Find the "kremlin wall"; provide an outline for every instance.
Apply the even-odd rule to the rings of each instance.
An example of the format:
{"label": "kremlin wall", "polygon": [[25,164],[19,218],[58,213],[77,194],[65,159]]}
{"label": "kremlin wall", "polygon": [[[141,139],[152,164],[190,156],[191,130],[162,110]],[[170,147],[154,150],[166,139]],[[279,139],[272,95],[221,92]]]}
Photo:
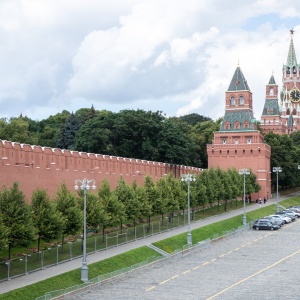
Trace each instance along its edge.
{"label": "kremlin wall", "polygon": [[64,182],[70,190],[74,190],[75,180],[92,179],[96,181],[97,188],[105,177],[108,180],[112,189],[114,189],[120,176],[129,184],[136,180],[138,185],[144,184],[144,178],[147,174],[152,177],[154,181],[171,172],[177,179],[183,174],[191,173],[198,174],[203,170],[200,168],[191,167],[144,160],[81,152],[23,144],[2,140],[0,140],[1,161],[0,164],[0,183],[8,188],[12,186],[13,182],[17,181],[25,195],[28,202],[31,202],[31,198],[33,191],[39,188],[46,189],[50,197],[54,197],[59,186]]}

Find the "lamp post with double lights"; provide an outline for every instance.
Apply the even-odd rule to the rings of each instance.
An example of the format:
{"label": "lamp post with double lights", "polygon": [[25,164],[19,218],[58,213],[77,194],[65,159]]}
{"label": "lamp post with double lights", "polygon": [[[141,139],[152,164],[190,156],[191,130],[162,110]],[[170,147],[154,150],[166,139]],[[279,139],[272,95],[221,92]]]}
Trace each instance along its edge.
{"label": "lamp post with double lights", "polygon": [[277,188],[276,201],[276,213],[279,212],[278,196],[278,173],[282,172],[282,168],[280,167],[273,167],[273,172],[277,174],[276,175],[277,181],[276,179],[277,184]]}
{"label": "lamp post with double lights", "polygon": [[243,223],[244,227],[247,223],[246,210],[245,205],[246,207],[246,190],[245,186],[246,188],[245,181],[246,183],[245,179],[246,175],[250,175],[250,173],[249,169],[244,168],[239,170],[239,174],[244,176],[244,200],[243,198],[244,202],[243,201],[244,208]]}
{"label": "lamp post with double lights", "polygon": [[183,174],[181,180],[183,182],[187,182],[188,188],[188,228],[187,239],[187,243],[190,247],[192,244],[192,235],[190,229],[190,183],[196,181],[195,175],[193,174]]}
{"label": "lamp post with double lights", "polygon": [[[86,198],[87,190],[91,190],[89,188],[96,189],[95,182],[95,180],[90,180],[84,179],[82,180],[75,180],[75,190],[78,190],[79,188],[78,184],[80,184],[80,189],[84,191],[84,224],[83,243],[83,256],[81,272],[81,280],[84,282],[88,282],[88,270],[86,254]],[[91,182],[93,185],[90,187]]]}

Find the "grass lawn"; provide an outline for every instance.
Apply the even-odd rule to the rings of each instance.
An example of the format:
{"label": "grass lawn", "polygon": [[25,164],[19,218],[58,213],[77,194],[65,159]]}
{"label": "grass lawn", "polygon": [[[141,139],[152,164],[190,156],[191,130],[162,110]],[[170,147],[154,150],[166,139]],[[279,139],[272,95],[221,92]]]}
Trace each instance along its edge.
{"label": "grass lawn", "polygon": [[[24,300],[33,300],[38,297],[43,295],[47,292],[63,289],[77,285],[82,283],[80,279],[81,270],[78,269],[68,272],[34,284],[21,288],[12,291],[4,294],[0,294],[0,299],[11,300],[21,299]],[[105,260],[95,263],[89,265],[89,278],[95,278],[100,275],[107,274],[114,271],[123,269],[129,267],[138,263],[146,261],[149,257],[158,256],[160,255],[153,250],[145,246],[145,247],[138,248]],[[26,278],[24,275],[24,281]]]}
{"label": "grass lawn", "polygon": [[[4,294],[0,294],[0,300],[14,300],[18,299],[27,300],[31,300],[43,295],[47,292],[63,289],[83,283],[80,281],[80,268],[51,278]],[[107,274],[136,264],[145,261],[150,257],[154,256],[158,256],[157,252],[147,247],[141,247],[102,261],[89,265],[89,278],[95,278],[100,275]],[[222,235],[223,232],[234,228],[238,228],[241,225],[242,215],[238,216],[199,228],[192,231],[193,243],[195,244],[208,238],[212,238],[216,234]],[[186,233],[184,233],[155,243],[153,244],[167,252],[171,253],[179,249],[186,245]],[[247,212],[247,220],[253,220],[274,213],[276,209],[275,204],[269,206],[263,207],[251,212]],[[300,197],[294,197],[280,202],[280,204],[286,207],[293,205],[300,205]],[[26,280],[25,275],[23,280]]]}

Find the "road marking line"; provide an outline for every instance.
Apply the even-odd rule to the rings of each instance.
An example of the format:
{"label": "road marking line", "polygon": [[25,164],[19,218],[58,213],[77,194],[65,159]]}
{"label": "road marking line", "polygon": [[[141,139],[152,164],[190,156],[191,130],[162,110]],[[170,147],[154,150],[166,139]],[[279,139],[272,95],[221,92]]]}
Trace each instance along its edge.
{"label": "road marking line", "polygon": [[155,288],[157,286],[153,286],[147,289],[146,288],[146,292],[151,290]]}
{"label": "road marking line", "polygon": [[201,265],[204,265],[209,264],[209,262],[206,262]]}
{"label": "road marking line", "polygon": [[178,275],[174,275],[176,276],[171,277],[171,279],[174,279],[180,276]]}
{"label": "road marking line", "polygon": [[163,281],[158,284],[160,285],[164,284],[172,279],[170,279],[170,278],[168,279]]}
{"label": "road marking line", "polygon": [[199,266],[197,266],[192,269],[195,270],[201,267]]}
{"label": "road marking line", "polygon": [[222,257],[226,255],[227,254],[222,254],[218,257]]}
{"label": "road marking line", "polygon": [[212,262],[216,260],[217,259],[215,258],[210,261]]}
{"label": "road marking line", "polygon": [[192,270],[188,270],[186,271],[185,271],[181,274],[185,274],[190,272]]}
{"label": "road marking line", "polygon": [[283,258],[269,266],[247,277],[226,288],[212,296],[206,299],[207,300],[213,299],[214,298],[222,294],[232,288],[254,277],[268,270],[282,262],[287,259],[299,253],[300,253],[300,250],[297,251]]}

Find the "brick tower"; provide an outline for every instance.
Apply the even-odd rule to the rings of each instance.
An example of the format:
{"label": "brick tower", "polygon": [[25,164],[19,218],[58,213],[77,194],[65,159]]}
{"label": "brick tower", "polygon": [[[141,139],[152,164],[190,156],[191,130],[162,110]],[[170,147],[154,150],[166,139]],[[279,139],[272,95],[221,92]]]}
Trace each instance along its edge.
{"label": "brick tower", "polygon": [[266,90],[265,101],[263,110],[260,122],[260,126],[263,132],[263,133],[267,133],[271,131],[277,134],[288,134],[288,126],[286,122],[281,118],[281,111],[279,106],[278,95],[278,86],[275,81],[273,74],[269,81],[269,82],[266,86]]}
{"label": "brick tower", "polygon": [[271,151],[270,146],[264,143],[263,136],[261,132],[257,130],[256,124],[254,121],[252,101],[252,94],[242,72],[239,66],[236,69],[226,94],[225,101],[225,114],[219,132],[215,132],[212,144],[207,145],[208,161],[208,167],[219,167],[225,170],[229,168],[234,168],[238,170],[244,168],[251,169],[256,176],[258,184],[262,187],[258,194],[252,195],[252,199],[270,197],[271,193],[270,158]]}
{"label": "brick tower", "polygon": [[286,64],[283,64],[282,73],[282,89],[280,93],[280,102],[278,99],[278,87],[275,82],[273,75],[266,87],[266,94],[265,103],[260,122],[260,125],[264,133],[271,131],[277,134],[289,134],[300,129],[300,64],[297,64],[296,55],[293,40],[294,31],[290,29],[290,44]]}

